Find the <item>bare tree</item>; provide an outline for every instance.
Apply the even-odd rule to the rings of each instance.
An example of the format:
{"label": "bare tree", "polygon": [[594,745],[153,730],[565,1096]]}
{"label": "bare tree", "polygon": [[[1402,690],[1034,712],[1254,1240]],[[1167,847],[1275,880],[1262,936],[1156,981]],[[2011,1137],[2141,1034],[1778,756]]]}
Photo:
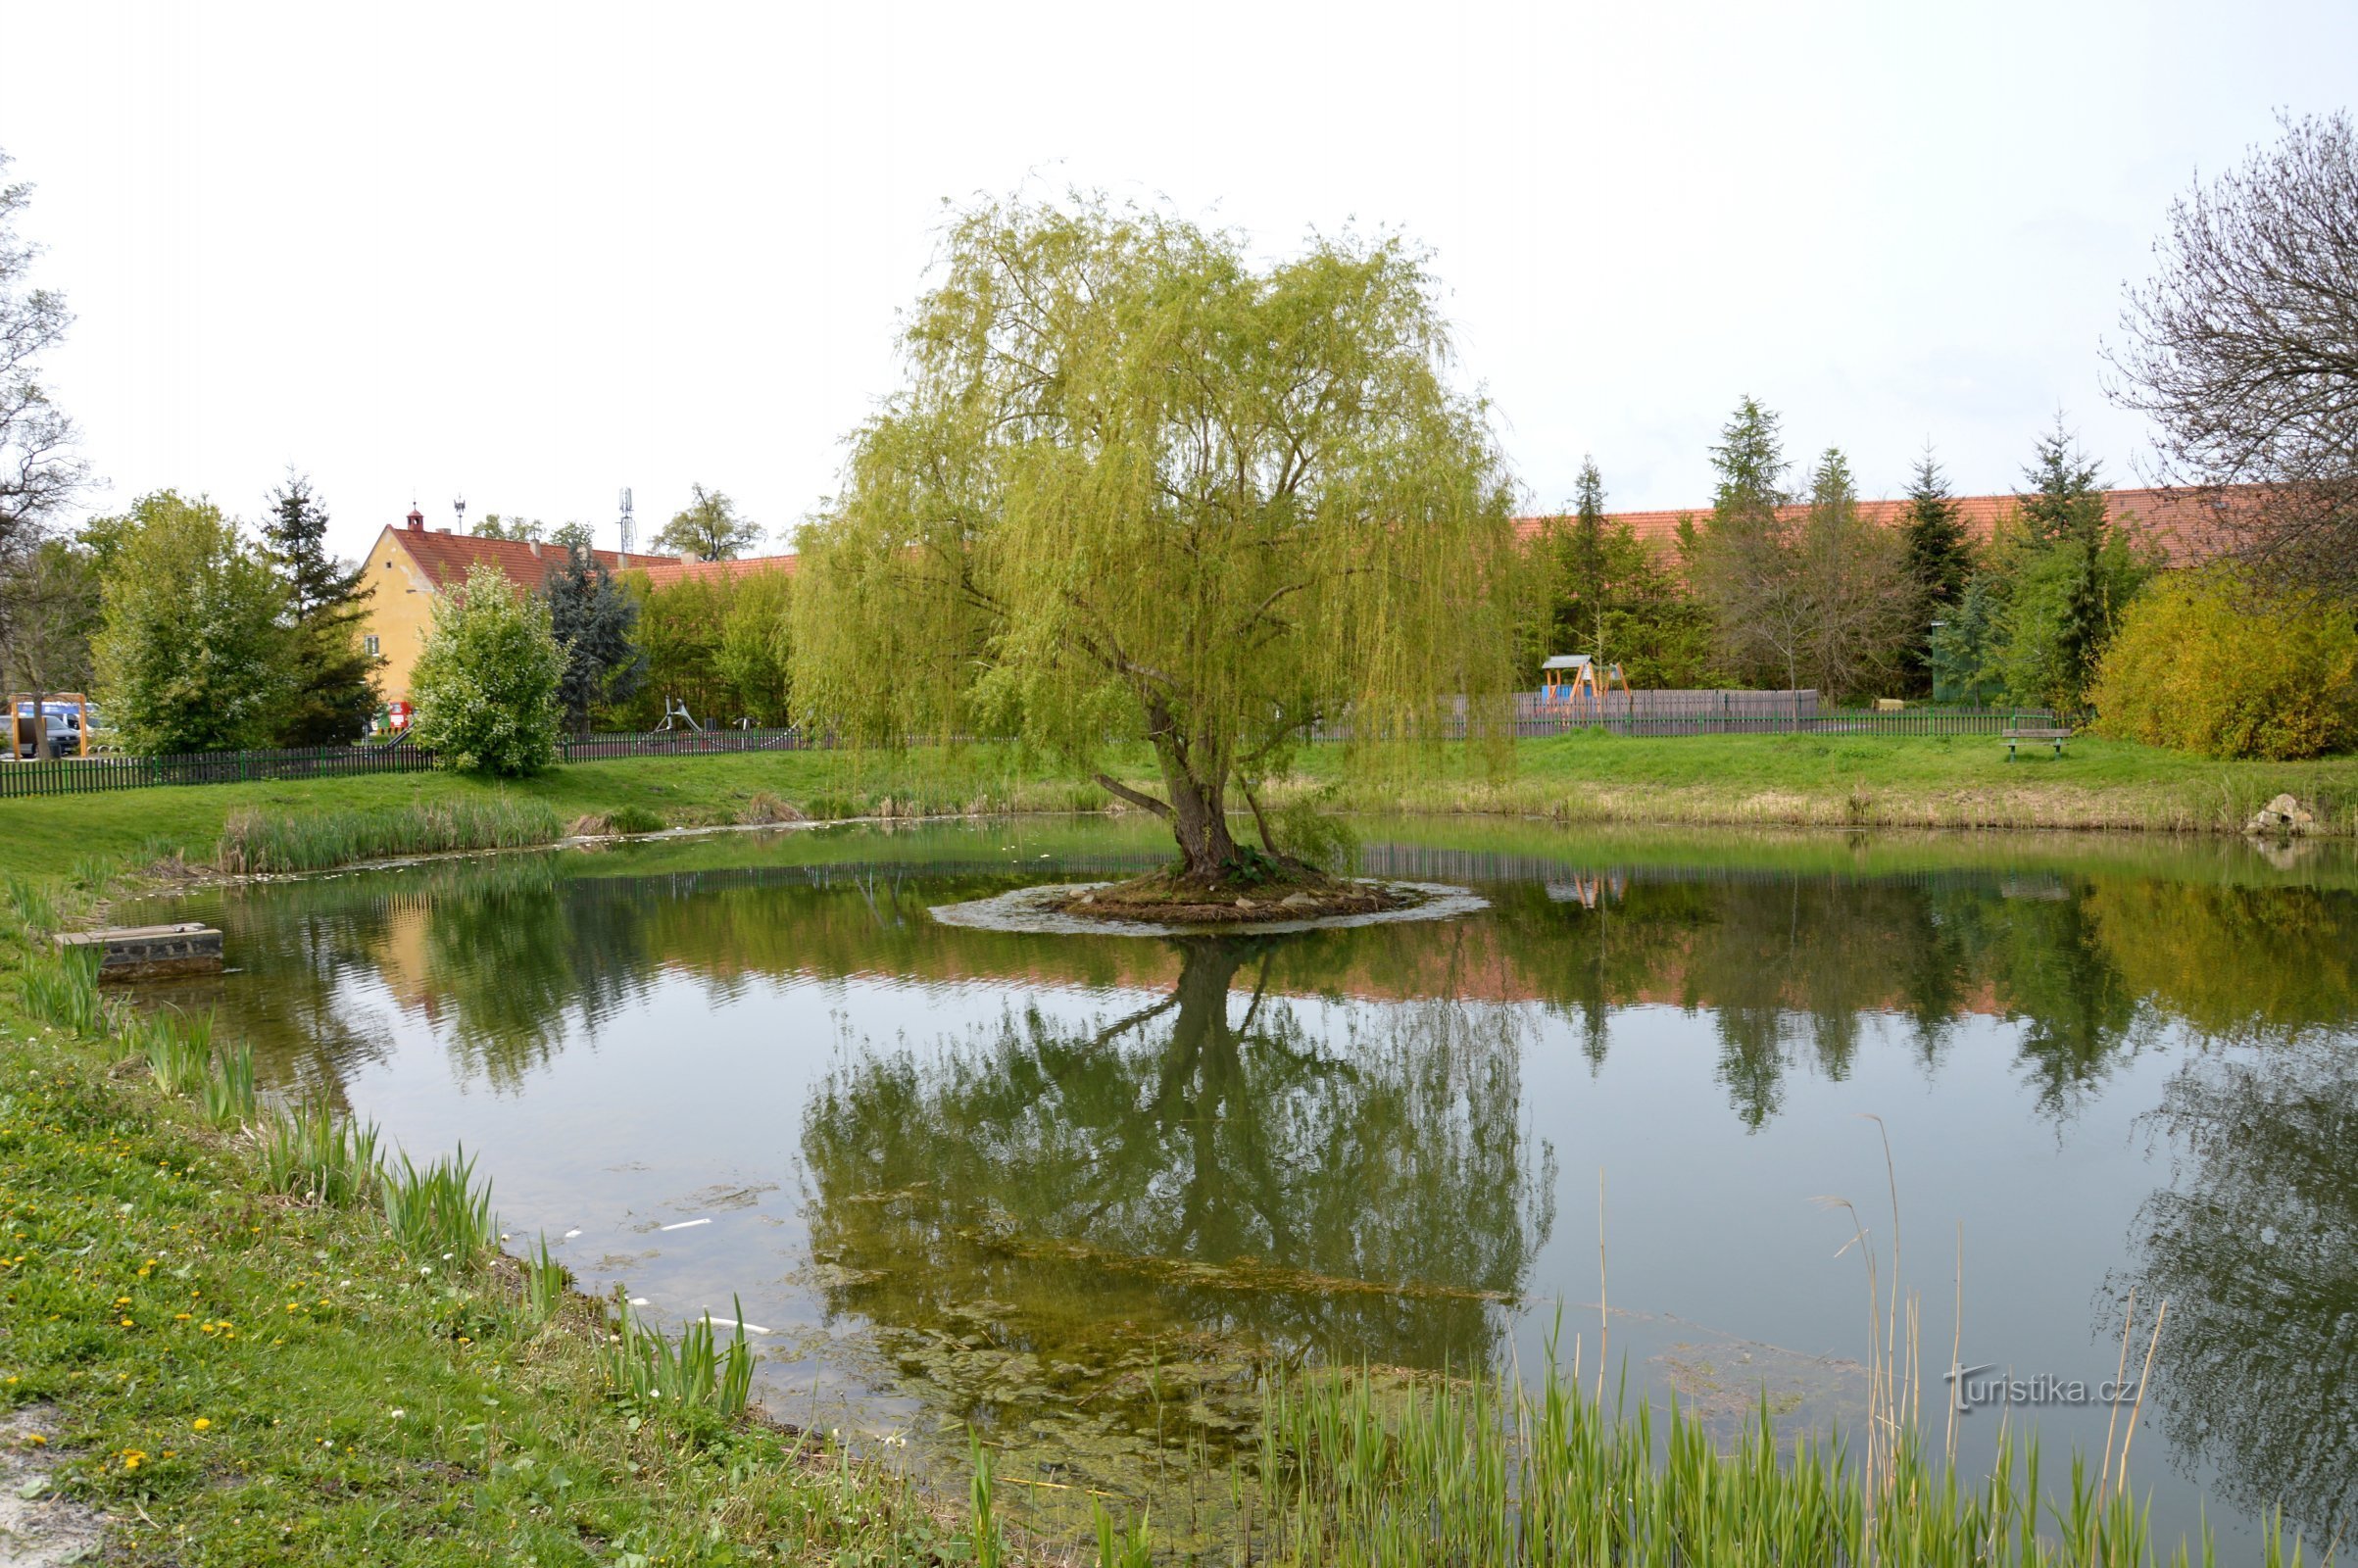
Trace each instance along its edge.
{"label": "bare tree", "polygon": [[[2346,112],[2326,117],[2281,118],[2281,140],[2252,152],[2241,166],[2176,202],[2156,250],[2157,273],[2144,287],[2131,290],[2122,322],[2129,341],[2106,352],[2125,382],[2112,390],[2116,400],[2156,419],[2162,481],[2195,487],[2219,503],[2220,542],[2268,573],[2312,586],[2358,592],[2358,136]],[[2250,498],[2226,496],[2225,486],[2256,486]]]}
{"label": "bare tree", "polygon": [[[61,296],[50,290],[31,287],[27,277],[38,249],[16,234],[16,216],[29,202],[30,186],[0,182],[0,571],[18,568],[34,545],[45,522],[73,497],[86,476],[86,468],[74,454],[74,430],[71,420],[52,404],[36,377],[37,357],[62,338],[72,319]],[[0,177],[13,160],[0,151]]]}
{"label": "bare tree", "polygon": [[1829,698],[1853,698],[1889,688],[1920,620],[1921,595],[1908,569],[1906,536],[1860,515],[1852,473],[1841,450],[1828,448],[1813,476],[1808,513],[1793,551],[1807,633],[1801,652],[1809,683]]}

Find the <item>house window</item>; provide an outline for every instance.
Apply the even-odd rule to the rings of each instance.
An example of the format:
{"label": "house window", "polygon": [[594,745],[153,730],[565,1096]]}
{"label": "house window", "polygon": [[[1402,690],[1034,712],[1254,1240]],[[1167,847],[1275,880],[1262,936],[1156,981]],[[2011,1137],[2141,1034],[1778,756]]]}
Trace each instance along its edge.
{"label": "house window", "polygon": [[365,652],[367,656],[373,658],[379,656],[379,637],[375,634],[366,634],[363,639]]}

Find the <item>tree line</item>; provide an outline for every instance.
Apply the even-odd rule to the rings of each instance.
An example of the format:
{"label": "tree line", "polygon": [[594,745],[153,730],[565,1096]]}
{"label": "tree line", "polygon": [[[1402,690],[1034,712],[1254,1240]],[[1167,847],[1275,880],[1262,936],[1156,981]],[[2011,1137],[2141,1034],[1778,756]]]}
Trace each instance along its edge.
{"label": "tree line", "polygon": [[1976,540],[1931,449],[1918,459],[1895,522],[1884,523],[1865,514],[1848,456],[1830,446],[1796,484],[1775,411],[1744,397],[1710,451],[1717,481],[1709,510],[1681,516],[1673,538],[1659,547],[1606,513],[1604,481],[1594,460],[1584,463],[1573,501],[1544,527],[1538,552],[1540,609],[1531,621],[1525,662],[1571,651],[1621,665],[1636,688],[1810,688],[1840,702],[1892,696],[2085,708],[2122,612],[2162,562],[2108,514],[2099,466],[2081,452],[2062,418],[2036,442],[2024,488],[1988,540]]}

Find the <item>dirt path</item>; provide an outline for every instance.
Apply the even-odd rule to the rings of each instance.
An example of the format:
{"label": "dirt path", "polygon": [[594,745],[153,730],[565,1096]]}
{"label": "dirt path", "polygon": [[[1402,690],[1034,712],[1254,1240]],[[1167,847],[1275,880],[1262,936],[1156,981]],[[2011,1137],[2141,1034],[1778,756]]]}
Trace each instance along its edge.
{"label": "dirt path", "polygon": [[80,1504],[57,1496],[51,1489],[48,1475],[59,1463],[55,1444],[59,1426],[51,1407],[36,1405],[15,1410],[0,1420],[0,1568],[56,1568],[96,1558],[103,1541],[105,1517]]}

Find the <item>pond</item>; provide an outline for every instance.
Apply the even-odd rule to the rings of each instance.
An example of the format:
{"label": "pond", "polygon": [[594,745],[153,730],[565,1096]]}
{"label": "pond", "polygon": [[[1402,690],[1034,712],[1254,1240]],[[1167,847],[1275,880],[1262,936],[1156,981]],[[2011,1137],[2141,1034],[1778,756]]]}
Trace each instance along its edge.
{"label": "pond", "polygon": [[1100,1492],[1157,1497],[1175,1530],[1217,1531],[1214,1472],[1252,1428],[1254,1376],[1268,1367],[1330,1363],[1429,1371],[1543,1366],[1549,1344],[1634,1399],[1680,1400],[1733,1424],[1767,1406],[1784,1431],[1857,1426],[1865,1400],[1869,1283],[1854,1228],[1917,1298],[1925,1430],[1944,1441],[1952,1358],[1988,1396],[1953,1419],[1964,1463],[1986,1465],[2002,1424],[2039,1433],[2051,1466],[2102,1450],[2132,1291],[2134,1380],[2157,1303],[2167,1298],[2133,1464],[2164,1540],[2210,1520],[2232,1550],[2273,1505],[2319,1542],[2347,1522],[2358,1488],[2358,875],[2350,848],[2031,837],[1604,834],[1502,822],[1363,821],[1364,872],[1473,889],[1485,906],[1446,919],[1233,939],[1022,933],[944,923],[930,910],[1046,881],[1101,879],[1164,858],[1152,830],[1112,820],[1044,820],[712,835],[214,889],[138,911],[220,923],[232,971],[162,992],[254,1044],[265,1082],[350,1107],[420,1157],[464,1145],[489,1176],[513,1248],[543,1232],[593,1294],[620,1285],[660,1322],[740,1313],[761,1330],[761,1395],[773,1413],[912,1465],[963,1465],[970,1426],[1047,1507]]}

